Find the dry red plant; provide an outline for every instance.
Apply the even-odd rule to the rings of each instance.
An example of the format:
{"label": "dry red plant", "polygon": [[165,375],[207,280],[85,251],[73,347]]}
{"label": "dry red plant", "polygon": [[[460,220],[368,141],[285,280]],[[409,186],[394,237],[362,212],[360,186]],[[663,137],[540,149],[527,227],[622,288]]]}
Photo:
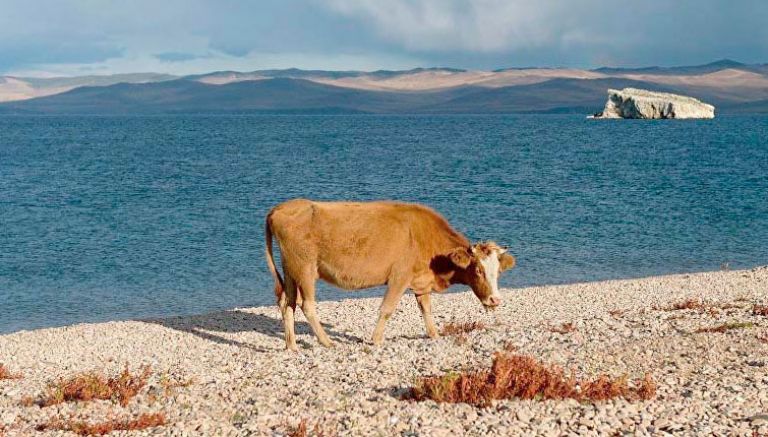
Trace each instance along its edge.
{"label": "dry red plant", "polygon": [[760,316],[768,317],[768,305],[763,305],[755,304],[752,309],[752,311],[753,315]]}
{"label": "dry red plant", "polygon": [[185,388],[190,386],[195,383],[195,378],[191,377],[186,379],[173,379],[167,375],[163,375],[159,381],[159,385],[162,387],[165,394],[168,395],[172,394],[177,388]]}
{"label": "dry red plant", "polygon": [[707,312],[712,317],[716,318],[720,316],[720,310],[725,310],[741,308],[738,304],[732,303],[722,303],[718,304],[705,302],[701,300],[691,298],[686,300],[675,303],[668,307],[664,308],[655,308],[664,311],[692,310],[696,310],[700,312]]}
{"label": "dry red plant", "polygon": [[73,432],[78,435],[84,436],[103,435],[108,434],[114,431],[127,431],[142,430],[165,425],[167,421],[163,413],[144,413],[135,418],[129,419],[111,419],[103,422],[93,423],[71,419],[65,420],[59,419],[39,425],[36,429],[40,431],[52,430]]}
{"label": "dry red plant", "polygon": [[2,363],[0,363],[0,380],[21,379],[22,377],[21,373],[16,373],[12,372]]}
{"label": "dry red plant", "polygon": [[695,331],[697,333],[724,333],[731,330],[740,329],[751,328],[755,326],[755,324],[751,322],[733,322],[729,323],[725,323],[714,327],[706,327],[700,328]]}
{"label": "dry red plant", "polygon": [[683,301],[672,304],[671,306],[665,309],[665,311],[688,310],[704,310],[708,308],[706,304],[700,300],[691,298]]}
{"label": "dry red plant", "polygon": [[739,305],[734,303],[724,303],[720,304],[712,305],[716,307],[723,310],[732,309],[743,308]]}
{"label": "dry red plant", "polygon": [[35,403],[44,407],[59,404],[65,402],[90,401],[95,399],[117,401],[124,407],[146,384],[151,372],[149,367],[145,366],[140,373],[133,374],[126,368],[119,374],[113,377],[106,378],[99,374],[92,372],[77,375],[67,379],[61,379],[49,386],[46,394]]}
{"label": "dry red plant", "polygon": [[429,399],[437,402],[466,403],[478,406],[487,406],[492,400],[517,398],[526,399],[561,399],[570,398],[582,401],[599,401],[621,397],[630,400],[647,400],[655,397],[656,385],[648,375],[630,385],[627,377],[613,378],[603,375],[592,381],[578,379],[572,375],[568,375],[559,367],[545,364],[530,356],[501,352],[496,352],[490,370],[471,372],[453,372],[440,376],[420,378],[405,397],[413,400],[420,401]]}
{"label": "dry red plant", "polygon": [[617,319],[623,316],[626,312],[626,310],[617,309],[613,309],[608,311],[609,315],[613,316],[612,317]]}
{"label": "dry red plant", "polygon": [[292,430],[288,433],[288,437],[307,437],[308,433],[308,428],[307,419],[302,419],[298,425]]}
{"label": "dry red plant", "polygon": [[319,422],[315,423],[310,434],[309,429],[308,420],[305,418],[300,421],[298,425],[288,432],[287,437],[307,437],[311,435],[318,437],[323,437],[333,435],[326,432],[321,426]]}
{"label": "dry red plant", "polygon": [[517,351],[517,346],[511,341],[506,341],[502,346],[502,351],[509,352],[513,352]]}
{"label": "dry red plant", "polygon": [[556,333],[565,334],[573,332],[577,330],[576,326],[571,322],[567,322],[569,323],[563,323],[558,327],[550,327],[549,330]]}
{"label": "dry red plant", "polygon": [[478,330],[482,330],[486,328],[485,324],[481,322],[474,322],[458,323],[450,322],[443,326],[440,332],[441,336],[451,336],[465,334],[474,331]]}

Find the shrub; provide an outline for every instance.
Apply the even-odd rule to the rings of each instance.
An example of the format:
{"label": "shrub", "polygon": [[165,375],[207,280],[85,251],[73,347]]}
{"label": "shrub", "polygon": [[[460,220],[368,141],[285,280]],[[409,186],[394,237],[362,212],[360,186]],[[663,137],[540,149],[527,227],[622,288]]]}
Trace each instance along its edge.
{"label": "shrub", "polygon": [[570,398],[582,401],[598,401],[620,397],[630,400],[647,400],[655,396],[656,386],[649,376],[635,382],[631,388],[626,377],[615,379],[602,375],[593,381],[581,380],[572,375],[568,375],[559,367],[545,364],[532,357],[505,352],[498,352],[494,355],[491,369],[474,372],[451,372],[441,376],[420,378],[405,397],[416,401],[431,400],[438,402],[466,403],[478,406],[487,406],[492,400],[517,398],[524,399],[561,399]]}
{"label": "shrub", "polygon": [[190,386],[195,383],[195,378],[191,377],[186,379],[174,379],[166,375],[162,375],[159,381],[159,385],[162,387],[165,394],[168,395],[172,394],[177,388],[186,388]]}
{"label": "shrub", "polygon": [[567,322],[569,323],[563,323],[561,326],[557,327],[550,327],[550,331],[555,333],[564,334],[570,333],[575,331],[577,330],[575,326],[572,322]]}
{"label": "shrub", "polygon": [[768,305],[763,305],[755,304],[753,307],[752,311],[753,315],[759,316],[763,316],[768,317]]}
{"label": "shrub", "polygon": [[755,326],[755,324],[751,322],[729,322],[731,323],[726,323],[713,327],[708,327],[700,328],[695,331],[697,333],[724,333],[730,330],[740,329],[751,328]]}
{"label": "shrub", "polygon": [[127,367],[119,374],[113,377],[107,378],[94,372],[77,375],[68,379],[62,379],[50,385],[47,392],[37,403],[44,407],[59,404],[65,402],[90,401],[95,399],[104,400],[113,400],[124,406],[145,386],[150,375],[150,368],[146,365],[139,374],[132,374]]}
{"label": "shrub", "polygon": [[68,431],[82,436],[103,435],[116,431],[128,431],[141,430],[165,425],[167,421],[163,413],[144,413],[133,419],[112,419],[102,422],[94,423],[90,423],[83,421],[76,421],[72,419],[66,420],[60,419],[44,423],[36,428],[39,431],[53,430],[64,431]]}
{"label": "shrub", "polygon": [[451,336],[465,334],[477,330],[482,330],[487,327],[481,322],[477,322],[455,323],[451,322],[444,325],[440,332],[441,336]]}
{"label": "shrub", "polygon": [[608,310],[609,315],[613,316],[612,317],[617,319],[623,316],[626,312],[626,310],[618,309]]}
{"label": "shrub", "polygon": [[696,310],[700,312],[708,312],[710,316],[715,317],[719,315],[719,310],[724,310],[740,308],[739,304],[731,303],[712,304],[696,299],[688,299],[683,301],[675,303],[668,307],[661,309],[665,311],[692,310]]}
{"label": "shrub", "polygon": [[4,364],[0,363],[0,380],[21,379],[22,375],[19,373],[15,373],[10,371]]}
{"label": "shrub", "polygon": [[288,432],[288,437],[306,437],[310,435],[313,435],[317,437],[321,437],[333,435],[321,427],[320,422],[315,423],[310,434],[309,429],[308,420],[305,418],[299,422],[299,424]]}
{"label": "shrub", "polygon": [[666,311],[687,310],[703,310],[707,309],[707,305],[703,302],[699,300],[695,299],[687,299],[687,300],[675,303],[666,309]]}

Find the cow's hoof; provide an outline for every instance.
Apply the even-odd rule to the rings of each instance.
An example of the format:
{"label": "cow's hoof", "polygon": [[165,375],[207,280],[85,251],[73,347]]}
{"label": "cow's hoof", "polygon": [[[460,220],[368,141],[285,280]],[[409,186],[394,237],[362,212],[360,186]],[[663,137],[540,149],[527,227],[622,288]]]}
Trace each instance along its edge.
{"label": "cow's hoof", "polygon": [[322,346],[326,348],[333,348],[335,347],[334,343],[330,341],[326,341],[324,342],[320,341],[321,346]]}
{"label": "cow's hoof", "polygon": [[429,332],[427,333],[428,337],[432,339],[436,339],[440,337],[437,331],[432,331],[434,332]]}

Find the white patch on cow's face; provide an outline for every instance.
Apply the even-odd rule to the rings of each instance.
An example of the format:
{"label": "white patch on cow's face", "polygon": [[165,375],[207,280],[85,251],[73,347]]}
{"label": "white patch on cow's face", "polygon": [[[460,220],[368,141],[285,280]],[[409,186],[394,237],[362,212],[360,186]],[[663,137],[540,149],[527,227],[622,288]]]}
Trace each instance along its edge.
{"label": "white patch on cow's face", "polygon": [[500,271],[500,265],[499,258],[500,252],[495,250],[490,255],[480,260],[484,270],[485,278],[491,289],[491,297],[495,298],[497,302],[500,302],[501,298],[498,286],[498,279]]}

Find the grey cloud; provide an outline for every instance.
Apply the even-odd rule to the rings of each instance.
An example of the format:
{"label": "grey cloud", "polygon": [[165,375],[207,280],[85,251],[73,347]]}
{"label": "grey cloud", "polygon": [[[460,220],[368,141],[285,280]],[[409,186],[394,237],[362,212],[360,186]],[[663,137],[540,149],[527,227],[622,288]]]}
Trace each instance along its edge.
{"label": "grey cloud", "polygon": [[44,40],[25,40],[3,39],[0,43],[0,71],[13,67],[40,64],[54,64],[58,63],[77,64],[91,64],[122,56],[126,48],[106,43],[84,41],[62,40],[58,41]]}
{"label": "grey cloud", "polygon": [[665,65],[706,62],[727,57],[746,62],[767,62],[768,54],[768,3],[761,0],[696,0],[623,2],[603,0],[560,1],[556,0],[285,0],[184,0],[112,2],[85,0],[3,0],[3,11],[0,15],[0,72],[48,64],[91,64],[118,57],[126,59],[122,68],[129,68],[134,58],[188,65],[201,57],[197,53],[209,53],[208,66],[215,61],[259,59],[257,55],[304,54],[314,59],[354,57],[415,60],[422,65],[489,69],[519,66]]}
{"label": "grey cloud", "polygon": [[768,49],[768,3],[758,0],[731,1],[725,0],[648,0],[640,2],[622,2],[598,0],[584,0],[577,2],[550,0],[391,0],[384,2],[373,0],[328,0],[324,3],[337,13],[369,23],[381,38],[396,44],[410,52],[423,54],[427,59],[476,59],[485,64],[493,63],[497,66],[530,64],[598,66],[602,63],[682,63],[726,57],[737,57],[749,62],[765,61]]}
{"label": "grey cloud", "polygon": [[158,59],[165,62],[181,62],[209,57],[211,55],[199,55],[191,53],[175,52],[165,52],[152,55]]}

